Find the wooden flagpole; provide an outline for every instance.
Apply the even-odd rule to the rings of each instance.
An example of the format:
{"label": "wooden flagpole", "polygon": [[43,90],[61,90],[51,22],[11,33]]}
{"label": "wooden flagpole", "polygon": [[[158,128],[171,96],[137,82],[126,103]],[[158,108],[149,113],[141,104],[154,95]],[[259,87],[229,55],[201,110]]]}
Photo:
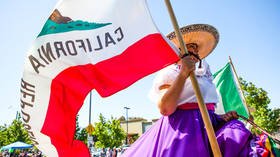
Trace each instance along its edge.
{"label": "wooden flagpole", "polygon": [[244,92],[242,90],[240,82],[234,66],[230,56],[229,57],[229,61],[232,68],[235,76],[237,80],[239,91],[241,92],[241,96],[243,100],[243,102],[244,102],[248,112],[249,116],[250,119],[251,115],[248,105],[244,96]]}
{"label": "wooden flagpole", "polygon": [[245,117],[241,115],[237,115],[244,120],[249,123],[257,129],[264,133],[265,134],[270,137],[277,143],[280,145],[280,140],[276,138],[276,137],[269,133],[265,130],[253,122],[252,120],[248,119]]}
{"label": "wooden flagpole", "polygon": [[[195,92],[198,103],[199,109],[201,113],[203,121],[205,125],[208,136],[212,150],[214,156],[217,157],[222,157],[220,150],[215,134],[208,112],[201,93],[197,80],[193,72],[190,73],[190,78],[193,86],[194,92]],[[181,49],[182,47],[181,55],[188,53],[185,44],[183,40],[182,35],[179,29],[178,23],[175,16],[173,9],[169,0],[165,0],[166,5],[172,22],[176,35],[180,44]]]}

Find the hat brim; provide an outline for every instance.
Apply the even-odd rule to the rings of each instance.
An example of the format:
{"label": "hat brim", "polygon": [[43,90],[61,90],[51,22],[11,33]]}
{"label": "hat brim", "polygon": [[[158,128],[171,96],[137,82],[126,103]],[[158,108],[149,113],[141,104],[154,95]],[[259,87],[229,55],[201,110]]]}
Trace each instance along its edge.
{"label": "hat brim", "polygon": [[[194,25],[190,25],[180,28],[180,31],[182,35],[185,44],[192,43],[196,43],[198,46],[198,54],[201,59],[202,59],[208,56],[215,48],[219,40],[219,34],[217,30],[217,29],[210,25],[206,24],[192,24]],[[167,36],[179,49],[180,45],[176,36],[175,32],[172,32],[167,35]]]}

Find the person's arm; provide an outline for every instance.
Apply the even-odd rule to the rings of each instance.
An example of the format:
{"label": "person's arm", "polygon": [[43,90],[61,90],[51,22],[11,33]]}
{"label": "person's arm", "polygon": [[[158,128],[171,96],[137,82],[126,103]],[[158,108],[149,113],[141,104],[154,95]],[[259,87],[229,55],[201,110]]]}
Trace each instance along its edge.
{"label": "person's arm", "polygon": [[158,103],[158,107],[160,111],[161,114],[165,116],[171,115],[176,110],[177,106],[177,101],[179,98],[184,86],[185,82],[189,75],[191,71],[195,70],[195,60],[192,59],[192,57],[188,56],[181,59],[181,68],[179,73],[177,77],[174,82],[170,85],[165,84],[159,87],[160,90],[162,94],[162,96]]}
{"label": "person's arm", "polygon": [[228,122],[234,119],[238,119],[239,117],[236,111],[229,111],[226,113],[219,116],[226,122]]}

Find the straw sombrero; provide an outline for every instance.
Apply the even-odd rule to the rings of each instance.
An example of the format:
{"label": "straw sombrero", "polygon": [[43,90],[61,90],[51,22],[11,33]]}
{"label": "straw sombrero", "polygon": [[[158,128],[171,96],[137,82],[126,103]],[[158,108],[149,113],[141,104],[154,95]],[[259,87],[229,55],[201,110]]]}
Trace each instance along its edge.
{"label": "straw sombrero", "polygon": [[[194,25],[190,25],[180,28],[180,30],[182,34],[183,39],[186,44],[191,43],[195,43],[198,45],[199,55],[200,59],[202,59],[209,55],[214,49],[216,46],[219,40],[219,34],[217,30],[217,29],[210,25],[206,24],[192,24]],[[167,37],[178,47],[180,47],[180,45],[177,38],[176,37],[175,32],[172,32],[167,35]]]}

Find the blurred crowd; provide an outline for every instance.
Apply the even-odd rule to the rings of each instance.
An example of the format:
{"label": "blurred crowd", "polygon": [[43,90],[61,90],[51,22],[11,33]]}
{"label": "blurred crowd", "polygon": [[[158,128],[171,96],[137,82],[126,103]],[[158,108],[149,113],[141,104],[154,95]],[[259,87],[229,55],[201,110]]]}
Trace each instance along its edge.
{"label": "blurred crowd", "polygon": [[5,150],[1,152],[0,153],[0,157],[42,157],[42,153],[40,151],[26,150]]}
{"label": "blurred crowd", "polygon": [[92,151],[91,155],[92,153],[92,157],[120,157],[127,148],[128,147],[123,147],[121,148],[109,148],[97,149],[93,151]]}

